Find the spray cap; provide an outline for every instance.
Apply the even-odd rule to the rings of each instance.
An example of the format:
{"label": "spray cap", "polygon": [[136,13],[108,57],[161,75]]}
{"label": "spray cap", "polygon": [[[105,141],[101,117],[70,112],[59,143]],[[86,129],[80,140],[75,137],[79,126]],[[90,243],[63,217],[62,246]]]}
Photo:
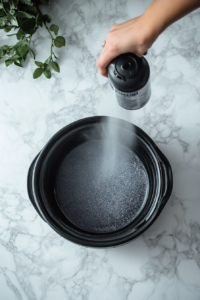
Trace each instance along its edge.
{"label": "spray cap", "polygon": [[126,78],[131,78],[135,77],[138,73],[138,64],[137,59],[136,59],[132,56],[121,55],[115,62],[115,68],[114,72],[115,76],[119,78],[120,77],[123,79],[121,80],[126,80]]}
{"label": "spray cap", "polygon": [[112,60],[110,64],[109,64],[107,68],[108,70],[108,75],[112,84],[114,85],[114,87],[121,91],[126,92],[133,92],[138,90],[145,86],[149,78],[150,74],[150,69],[148,63],[144,57],[139,58],[135,54],[131,53],[127,53],[119,56]]}

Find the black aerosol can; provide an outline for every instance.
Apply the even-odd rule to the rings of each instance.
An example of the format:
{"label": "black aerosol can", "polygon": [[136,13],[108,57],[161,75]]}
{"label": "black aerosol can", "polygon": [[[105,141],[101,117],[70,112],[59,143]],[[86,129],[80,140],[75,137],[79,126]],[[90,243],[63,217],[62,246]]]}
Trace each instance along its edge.
{"label": "black aerosol can", "polygon": [[150,76],[150,70],[149,65],[147,61],[144,57],[138,58],[135,54],[131,53],[127,53],[119,56],[112,60],[108,67],[108,75],[110,82],[111,86],[115,91],[117,100],[119,105],[124,108],[130,110],[134,110],[139,109],[145,105],[149,100],[151,95]]}

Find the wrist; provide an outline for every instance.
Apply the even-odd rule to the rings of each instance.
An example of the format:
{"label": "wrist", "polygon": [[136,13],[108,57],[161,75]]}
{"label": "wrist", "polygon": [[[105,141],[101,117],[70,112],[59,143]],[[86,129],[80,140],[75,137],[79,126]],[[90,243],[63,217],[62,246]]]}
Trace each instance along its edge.
{"label": "wrist", "polygon": [[151,4],[146,10],[143,16],[145,26],[145,36],[144,38],[148,48],[151,47],[151,46],[158,37],[164,30],[166,27],[164,18],[160,15],[156,13],[155,9],[153,6],[154,3]]}

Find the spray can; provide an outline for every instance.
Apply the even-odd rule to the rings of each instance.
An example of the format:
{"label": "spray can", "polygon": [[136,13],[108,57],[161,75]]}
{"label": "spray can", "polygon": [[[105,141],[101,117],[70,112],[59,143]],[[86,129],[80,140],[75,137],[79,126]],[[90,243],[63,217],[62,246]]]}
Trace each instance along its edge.
{"label": "spray can", "polygon": [[149,100],[151,95],[150,76],[150,70],[149,65],[147,61],[144,57],[138,58],[135,54],[131,53],[127,53],[119,56],[112,60],[108,67],[108,75],[111,87],[114,89],[118,103],[122,107],[129,110],[135,110],[140,108],[144,106]]}

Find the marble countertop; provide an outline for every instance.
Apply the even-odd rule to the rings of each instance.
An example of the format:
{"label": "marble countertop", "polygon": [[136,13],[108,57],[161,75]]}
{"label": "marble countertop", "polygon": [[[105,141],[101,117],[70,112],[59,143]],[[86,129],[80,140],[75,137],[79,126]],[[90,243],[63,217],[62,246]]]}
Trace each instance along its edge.
{"label": "marble countertop", "polygon": [[[148,104],[143,108],[127,115],[117,105],[115,96],[106,79],[97,74],[96,61],[102,49],[101,45],[112,24],[123,22],[143,13],[151,1],[142,0],[58,0],[44,10],[50,13],[55,23],[60,26],[60,33],[66,37],[66,47],[57,51],[61,68],[61,74],[54,73],[51,81],[43,77],[37,80],[31,79],[35,64],[29,59],[23,69],[12,66],[6,68],[3,62],[0,63],[0,239],[0,287],[1,299],[22,300],[49,300],[53,299],[70,300],[193,300],[200,299],[200,10],[196,11],[169,27],[158,39],[150,50],[147,56],[151,69],[152,96]],[[78,119],[96,115],[108,115],[121,117],[129,120],[144,130],[156,143],[169,160],[173,169],[174,185],[172,196],[156,222],[140,237],[127,245],[112,249],[91,249],[72,244],[58,235],[37,215],[28,198],[26,184],[27,170],[32,160],[54,133],[66,125]],[[32,48],[36,50],[37,60],[45,60],[48,56],[45,45],[50,42],[46,31],[42,29],[35,35]],[[7,37],[1,30],[0,46],[6,43]]]}

